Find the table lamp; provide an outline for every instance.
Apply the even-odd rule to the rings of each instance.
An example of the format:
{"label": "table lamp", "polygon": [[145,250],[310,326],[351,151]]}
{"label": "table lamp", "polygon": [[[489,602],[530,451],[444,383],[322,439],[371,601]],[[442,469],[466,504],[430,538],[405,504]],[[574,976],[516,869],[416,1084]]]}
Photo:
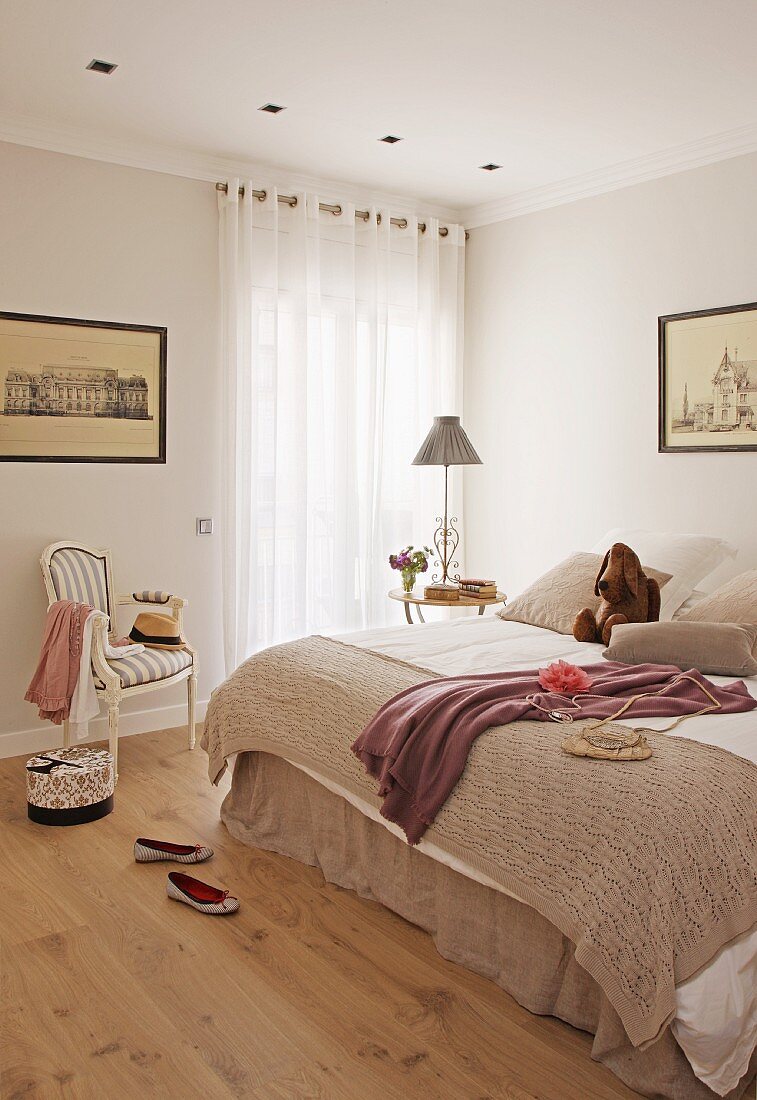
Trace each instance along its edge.
{"label": "table lamp", "polygon": [[458,567],[458,562],[452,560],[459,542],[459,534],[454,525],[458,521],[456,517],[448,518],[448,466],[453,465],[482,464],[482,461],[474,449],[457,416],[436,416],[432,427],[411,464],[421,466],[444,466],[444,516],[437,518],[437,526],[433,540],[439,559],[437,564],[442,568],[441,578],[434,575],[432,579],[436,585],[456,590],[457,586],[450,581],[450,571]]}

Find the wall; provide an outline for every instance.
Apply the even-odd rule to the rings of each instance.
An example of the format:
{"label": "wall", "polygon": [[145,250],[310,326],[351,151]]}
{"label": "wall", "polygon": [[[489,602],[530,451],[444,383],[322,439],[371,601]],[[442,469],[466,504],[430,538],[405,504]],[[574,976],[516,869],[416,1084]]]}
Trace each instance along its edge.
{"label": "wall", "polygon": [[[218,349],[217,225],[216,198],[213,185],[0,143],[0,306],[3,310],[168,326],[167,464],[163,465],[0,463],[0,756],[56,745],[61,737],[50,725],[42,728],[34,708],[22,699],[37,659],[46,603],[38,562],[41,549],[54,540],[69,538],[112,548],[117,589],[163,588],[187,598],[186,629],[201,658],[198,699],[204,700],[223,677],[220,608],[220,535],[196,537],[195,516],[213,516],[220,525],[220,371]],[[185,721],[183,685],[134,698],[122,707],[124,733],[161,728]]]}
{"label": "wall", "polygon": [[740,548],[739,557],[713,578],[714,582],[757,565],[757,454],[657,454],[657,315],[756,301],[757,297],[757,224],[753,202],[757,189],[757,156],[750,155],[473,231],[467,249],[465,425],[486,465],[466,470],[466,564],[475,573],[493,574],[512,595],[571,550],[590,547],[608,528],[619,525],[714,534],[727,537]]}

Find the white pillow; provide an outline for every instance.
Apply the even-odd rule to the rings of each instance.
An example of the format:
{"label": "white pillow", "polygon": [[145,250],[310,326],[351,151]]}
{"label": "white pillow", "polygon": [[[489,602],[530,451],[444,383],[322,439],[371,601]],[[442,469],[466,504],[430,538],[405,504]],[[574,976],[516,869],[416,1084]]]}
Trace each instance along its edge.
{"label": "white pillow", "polygon": [[704,600],[708,598],[708,593],[698,589],[695,589],[690,596],[677,610],[672,617],[673,621],[678,621],[681,617],[685,618],[686,614]]}
{"label": "white pillow", "polygon": [[661,591],[660,621],[670,620],[683,603],[688,600],[699,583],[727,559],[735,557],[738,551],[725,540],[702,535],[655,532],[639,529],[616,528],[609,531],[591,548],[590,552],[603,554],[617,541],[630,546],[645,565],[670,574],[672,578]]}

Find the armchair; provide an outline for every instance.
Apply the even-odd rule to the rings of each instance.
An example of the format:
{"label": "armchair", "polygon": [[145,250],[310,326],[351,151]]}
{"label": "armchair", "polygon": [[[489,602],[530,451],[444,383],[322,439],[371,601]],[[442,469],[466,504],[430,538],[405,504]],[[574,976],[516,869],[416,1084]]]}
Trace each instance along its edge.
{"label": "armchair", "polygon": [[[117,778],[119,709],[122,699],[187,680],[189,749],[195,746],[195,722],[198,663],[196,651],[189,645],[179,650],[146,649],[136,656],[121,658],[107,656],[107,645],[117,639],[117,609],[122,606],[155,607],[175,618],[179,633],[183,632],[183,613],[188,601],[159,592],[146,592],[119,596],[114,590],[110,550],[95,549],[68,540],[49,545],[43,552],[40,563],[49,604],[61,599],[68,599],[91,605],[108,616],[108,621],[96,619],[94,623],[91,658],[97,696],[105,699],[108,706],[109,747],[114,759],[114,770]],[[70,744],[69,724],[64,722],[64,747]]]}

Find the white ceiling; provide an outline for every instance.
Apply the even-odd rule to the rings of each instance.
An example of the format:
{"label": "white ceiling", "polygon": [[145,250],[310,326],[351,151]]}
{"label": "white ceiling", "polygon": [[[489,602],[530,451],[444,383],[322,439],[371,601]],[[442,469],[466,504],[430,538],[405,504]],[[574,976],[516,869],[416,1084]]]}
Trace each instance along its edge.
{"label": "white ceiling", "polygon": [[[460,211],[475,207],[506,210],[529,194],[563,194],[558,182],[579,177],[571,191],[580,193],[582,181],[625,180],[657,174],[757,147],[757,4],[752,0],[473,0],[221,0],[3,0],[0,45],[0,136],[23,141],[25,135],[56,134],[96,156],[96,150],[162,149],[167,157],[211,156],[228,163],[248,161],[418,199]],[[92,57],[119,63],[110,77],[84,71]],[[256,110],[269,100],[288,108],[276,117]],[[376,140],[389,132],[404,141],[390,146]],[[491,174],[478,168],[491,160],[504,166]]]}

